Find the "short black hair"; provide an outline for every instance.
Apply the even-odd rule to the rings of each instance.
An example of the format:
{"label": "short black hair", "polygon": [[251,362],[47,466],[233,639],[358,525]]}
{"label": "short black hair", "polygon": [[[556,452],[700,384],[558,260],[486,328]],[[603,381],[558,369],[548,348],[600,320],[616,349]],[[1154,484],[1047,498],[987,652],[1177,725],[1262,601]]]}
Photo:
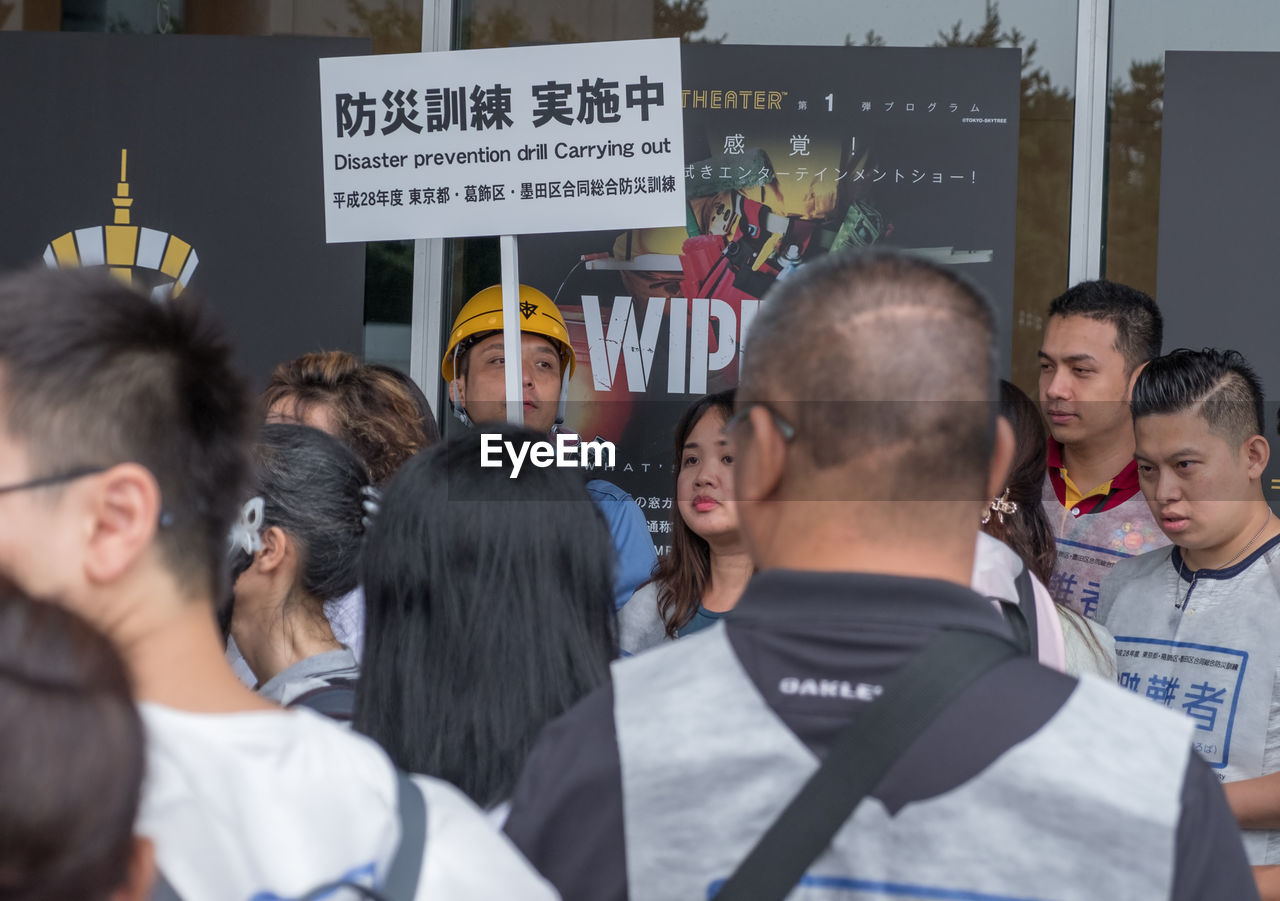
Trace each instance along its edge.
{"label": "short black hair", "polygon": [[1144,292],[1126,285],[1106,280],[1094,280],[1078,283],[1050,302],[1049,316],[1080,316],[1112,324],[1116,331],[1116,349],[1125,359],[1127,371],[1131,373],[1140,365],[1160,355],[1163,337],[1163,317],[1154,300]]}
{"label": "short black hair", "polygon": [[[308,598],[321,602],[336,599],[352,591],[358,583],[358,568],[366,514],[364,504],[371,477],[359,455],[336,438],[318,429],[294,424],[265,425],[253,450],[254,470],[251,494],[263,498],[262,530],[275,526],[291,536],[298,550],[298,585]],[[252,556],[242,548],[232,548],[232,577],[236,577],[252,563]]]}
{"label": "short black hair", "polygon": [[1149,362],[1135,382],[1130,405],[1134,419],[1152,415],[1178,413],[1195,408],[1213,430],[1235,447],[1252,437],[1263,433],[1265,419],[1263,389],[1260,379],[1244,357],[1236,351],[1207,348],[1200,351],[1180,348]]}
{"label": "short black hair", "polygon": [[955,271],[904,252],[879,250],[836,253],[805,265],[768,292],[747,338],[737,408],[765,400],[793,424],[797,433],[793,442],[819,470],[862,458],[872,468],[849,489],[860,497],[883,500],[982,499],[996,430],[997,363],[995,311],[980,289]]}
{"label": "short black hair", "polygon": [[156,540],[165,562],[186,590],[214,598],[222,595],[227,537],[248,472],[251,408],[244,382],[233,368],[230,347],[190,293],[158,303],[102,270],[50,270],[41,268],[0,278],[0,410],[9,434],[28,449],[35,476],[52,475],[82,466],[106,467],[125,462],[138,462],[152,473],[161,492],[164,515]]}
{"label": "short black hair", "polygon": [[609,663],[616,651],[612,574],[615,551],[604,520],[577,471],[524,465],[516,479],[504,454],[502,466],[482,467],[482,446],[486,434],[514,443],[545,442],[548,436],[502,423],[467,431],[414,457],[393,476],[366,540],[361,573],[366,601],[365,653],[357,693],[354,728],[378,741],[402,770],[445,778],[484,808],[509,798],[527,755],[543,726],[609,679]]}

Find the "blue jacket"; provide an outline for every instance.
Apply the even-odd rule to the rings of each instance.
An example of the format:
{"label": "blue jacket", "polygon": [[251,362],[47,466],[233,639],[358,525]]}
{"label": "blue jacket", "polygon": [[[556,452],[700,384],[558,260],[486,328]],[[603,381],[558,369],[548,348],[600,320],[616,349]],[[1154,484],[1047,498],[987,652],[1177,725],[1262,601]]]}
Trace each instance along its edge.
{"label": "blue jacket", "polygon": [[649,533],[645,516],[628,493],[612,483],[604,480],[593,479],[586,482],[586,489],[603,515],[613,538],[616,554],[614,577],[614,597],[615,609],[621,609],[641,583],[648,579],[656,563],[656,553]]}

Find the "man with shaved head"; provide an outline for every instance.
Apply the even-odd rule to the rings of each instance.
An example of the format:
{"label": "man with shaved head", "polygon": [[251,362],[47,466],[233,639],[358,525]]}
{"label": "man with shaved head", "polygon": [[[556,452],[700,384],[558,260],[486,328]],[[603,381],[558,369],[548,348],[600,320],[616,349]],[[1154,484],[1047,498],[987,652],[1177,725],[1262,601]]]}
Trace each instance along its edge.
{"label": "man with shaved head", "polygon": [[[990,602],[969,590],[979,518],[1003,481],[1012,455],[1012,431],[997,417],[994,311],[977,289],[950,270],[903,254],[881,252],[834,256],[807,265],[769,293],[748,337],[735,414],[724,428],[735,447],[735,480],[740,522],[758,572],[724,624],[615,665],[613,682],[544,730],[515,794],[507,832],[567,899],[713,898],[727,879],[740,898],[1177,898],[1256,897],[1237,831],[1216,780],[1191,750],[1189,724],[1096,678],[1078,683],[1010,650],[1010,634]],[[901,706],[903,679],[961,633],[994,653],[992,667],[921,719],[923,730],[902,744],[867,797],[837,815],[811,855],[784,867],[822,803],[788,810],[787,828],[761,839],[813,775],[841,770],[849,747],[884,747],[885,734],[867,724]],[[759,841],[767,848],[763,875],[786,869],[801,874],[778,893],[730,878]],[[942,680],[933,678],[919,700],[947,696]],[[829,752],[841,763],[818,771]]]}

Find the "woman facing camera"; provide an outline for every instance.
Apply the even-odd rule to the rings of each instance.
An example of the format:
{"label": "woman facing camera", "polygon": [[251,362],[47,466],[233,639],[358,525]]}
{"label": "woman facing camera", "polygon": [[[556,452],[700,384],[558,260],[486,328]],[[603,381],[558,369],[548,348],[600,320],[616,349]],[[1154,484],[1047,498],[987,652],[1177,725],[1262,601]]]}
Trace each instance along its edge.
{"label": "woman facing camera", "polygon": [[528,429],[494,425],[437,445],[407,462],[390,482],[365,546],[362,576],[366,599],[366,657],[358,690],[355,727],[380,743],[400,768],[449,780],[500,820],[525,758],[541,728],[609,678],[609,663],[615,652],[612,576],[613,545],[603,519],[576,471],[524,465],[515,479],[506,455],[499,466],[482,466],[482,438],[494,434],[513,445],[547,440]]}
{"label": "woman facing camera", "polygon": [[342,722],[351,720],[358,666],[352,651],[337,640],[325,615],[325,603],[344,596],[356,587],[370,475],[357,455],[334,437],[307,426],[279,424],[265,426],[254,450],[253,496],[246,502],[230,540],[234,599],[230,624],[231,636],[257,680],[257,692],[284,706],[307,706]]}
{"label": "woman facing camera", "polygon": [[754,570],[741,536],[733,493],[733,449],[722,429],[732,413],[735,393],[732,389],[700,398],[686,410],[675,428],[673,466],[676,477],[671,550],[660,558],[654,577],[640,588],[619,612],[620,647],[631,655],[669,639],[689,635],[715,623],[736,606]]}

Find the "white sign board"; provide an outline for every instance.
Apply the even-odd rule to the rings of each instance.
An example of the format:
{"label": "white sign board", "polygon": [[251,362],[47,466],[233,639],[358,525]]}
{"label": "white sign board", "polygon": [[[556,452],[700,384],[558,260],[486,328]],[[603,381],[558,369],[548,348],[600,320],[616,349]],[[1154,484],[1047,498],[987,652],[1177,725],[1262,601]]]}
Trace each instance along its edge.
{"label": "white sign board", "polygon": [[338,242],[673,226],[685,224],[679,40],[650,40],[321,59],[320,66],[327,241]]}

